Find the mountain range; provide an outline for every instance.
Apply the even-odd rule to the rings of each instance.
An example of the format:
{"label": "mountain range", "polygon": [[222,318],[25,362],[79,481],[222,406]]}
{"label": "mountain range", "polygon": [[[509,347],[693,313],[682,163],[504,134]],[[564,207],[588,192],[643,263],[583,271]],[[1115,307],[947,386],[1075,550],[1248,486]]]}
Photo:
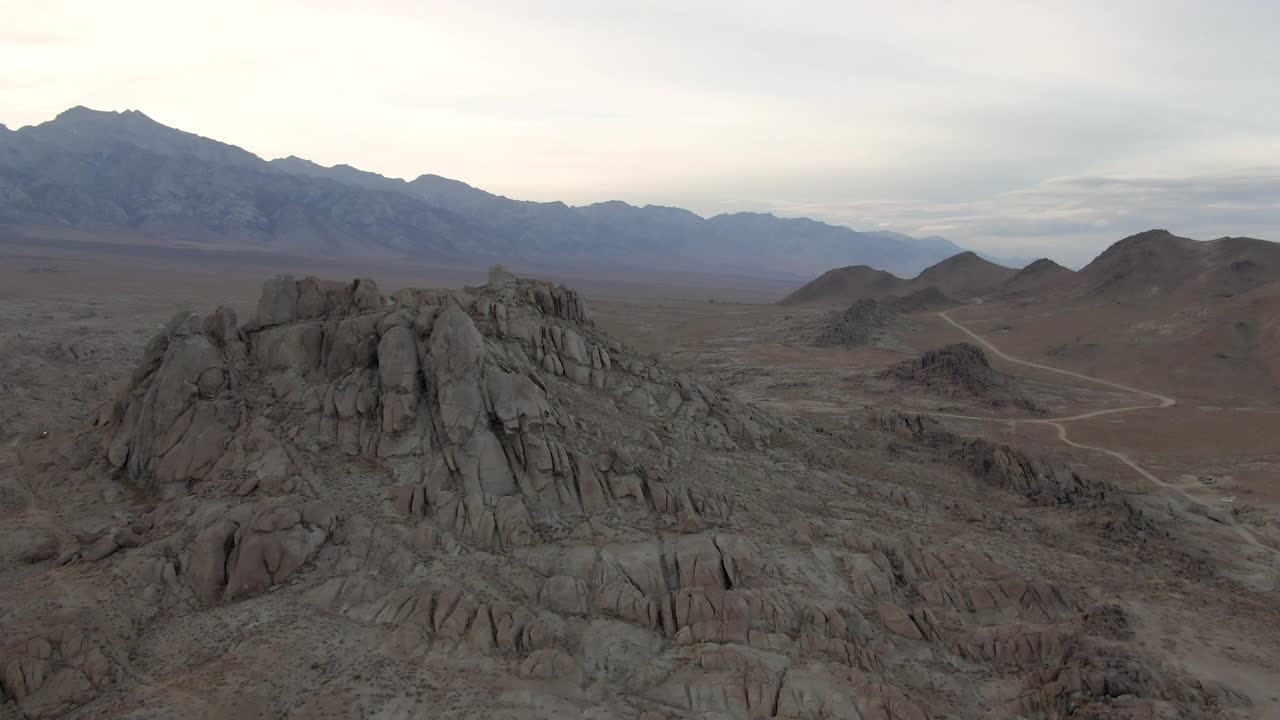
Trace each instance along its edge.
{"label": "mountain range", "polygon": [[622,264],[639,269],[702,269],[758,276],[805,276],[836,264],[860,263],[910,275],[962,249],[940,237],[919,238],[888,231],[861,232],[808,219],[788,219],[760,213],[734,213],[705,218],[684,209],[610,201],[577,207],[560,202],[528,202],[496,195],[455,180],[427,173],[409,182],[341,165],[326,167],[295,156],[268,161],[238,147],[162,125],[139,111],[103,112],[77,106],[42,124],[11,130],[0,124],[0,224],[12,226],[52,226],[134,233],[155,239],[252,248],[319,257],[445,262],[567,263],[585,266]]}
{"label": "mountain range", "polygon": [[907,279],[863,264],[832,269],[783,298],[782,304],[849,303],[862,299],[904,295],[933,287],[956,299],[991,297],[1034,296],[1040,299],[1115,299],[1138,300],[1186,294],[1196,298],[1231,297],[1280,281],[1280,244],[1255,238],[1225,237],[1209,241],[1196,241],[1157,228],[1118,241],[1076,273],[1044,257],[1018,271],[989,261],[971,252],[963,252],[946,259]]}

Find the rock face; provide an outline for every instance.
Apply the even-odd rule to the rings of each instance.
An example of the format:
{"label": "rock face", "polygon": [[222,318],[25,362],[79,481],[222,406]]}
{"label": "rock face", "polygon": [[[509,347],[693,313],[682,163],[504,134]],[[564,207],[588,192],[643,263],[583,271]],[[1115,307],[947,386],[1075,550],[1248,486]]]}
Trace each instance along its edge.
{"label": "rock face", "polygon": [[[41,588],[78,588],[73,602],[34,601],[1,615],[0,680],[5,699],[28,716],[155,716],[744,718],[1155,717],[1172,707],[1183,717],[1210,717],[1206,687],[1164,672],[1129,642],[1123,609],[1102,606],[1068,569],[1039,563],[1016,542],[1006,553],[960,539],[973,526],[1036,537],[1027,520],[991,509],[992,491],[1012,506],[1071,507],[1108,498],[1109,489],[1007,448],[960,440],[909,416],[885,419],[872,432],[950,457],[955,473],[985,479],[971,495],[951,480],[947,495],[926,494],[914,484],[860,478],[838,469],[853,438],[813,432],[636,355],[594,325],[582,298],[567,288],[512,277],[461,291],[406,289],[386,296],[369,280],[338,283],[281,277],[265,283],[255,317],[239,325],[230,310],[178,315],[150,345],[124,390],[95,420],[99,444],[48,471],[75,479],[67,498],[94,488],[128,488],[135,499],[98,514],[89,507],[59,553],[59,537],[30,529],[6,575]],[[1240,701],[1217,692],[1213,706]]]}
{"label": "rock face", "polygon": [[904,383],[924,387],[944,395],[971,397],[998,408],[1011,406],[1038,414],[1047,412],[1016,389],[1013,378],[992,368],[983,349],[968,343],[958,343],[925,353],[918,359],[901,362],[885,370],[884,376]]}
{"label": "rock face", "polygon": [[238,374],[247,357],[234,312],[224,307],[203,319],[192,313],[178,313],[163,332],[152,340],[128,388],[128,398],[116,404],[116,413],[111,422],[113,430],[107,442],[107,458],[113,466],[123,469],[131,480],[161,487],[166,492],[209,475],[239,425],[241,413],[237,396]]}
{"label": "rock face", "polygon": [[829,323],[818,336],[814,343],[825,346],[850,346],[871,344],[881,337],[885,326],[895,315],[885,304],[873,299],[864,299],[856,302]]}

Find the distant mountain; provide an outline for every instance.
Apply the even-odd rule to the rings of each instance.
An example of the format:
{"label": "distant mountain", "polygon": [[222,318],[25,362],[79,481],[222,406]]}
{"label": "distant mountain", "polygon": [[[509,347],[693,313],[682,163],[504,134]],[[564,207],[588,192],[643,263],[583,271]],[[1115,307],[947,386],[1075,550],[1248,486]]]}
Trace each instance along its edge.
{"label": "distant mountain", "polygon": [[78,108],[60,114],[55,120],[0,136],[0,219],[9,223],[54,224],[86,229],[127,230],[158,238],[238,245],[318,255],[399,258],[428,249],[438,258],[458,258],[492,245],[487,229],[467,218],[402,195],[284,173],[242,149],[162,126],[138,112],[104,113]]}
{"label": "distant mountain", "polygon": [[855,266],[833,269],[795,291],[782,300],[781,304],[851,303],[862,299],[892,296],[903,296],[924,291],[933,297],[970,298],[977,297],[997,289],[1017,274],[1017,270],[1001,266],[984,259],[969,251],[955,254],[924,270],[914,278],[906,279],[865,266]]}
{"label": "distant mountain", "polygon": [[138,111],[100,112],[78,106],[38,126],[0,130],[0,223],[124,230],[163,239],[241,246],[321,256],[469,262],[624,264],[635,268],[719,271],[764,277],[807,275],[835,265],[864,264],[907,275],[961,250],[941,237],[919,239],[887,231],[860,232],[807,219],[786,219],[759,213],[725,214],[706,219],[684,209],[653,206],[638,207],[614,201],[580,207],[514,200],[436,175],[423,175],[409,182],[343,165],[327,167],[293,156],[268,162],[240,148],[164,126]]}

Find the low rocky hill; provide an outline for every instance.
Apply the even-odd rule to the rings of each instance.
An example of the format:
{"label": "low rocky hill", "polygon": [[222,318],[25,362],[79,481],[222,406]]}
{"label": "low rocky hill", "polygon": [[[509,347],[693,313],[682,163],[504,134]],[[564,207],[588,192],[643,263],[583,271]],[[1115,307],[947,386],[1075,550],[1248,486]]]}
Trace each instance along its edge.
{"label": "low rocky hill", "polygon": [[817,345],[834,346],[868,345],[880,338],[886,325],[897,314],[883,303],[873,299],[864,299],[856,302],[845,311],[832,319],[822,330],[815,341]]}
{"label": "low rocky hill", "polygon": [[1007,295],[1024,294],[1033,296],[1064,287],[1072,282],[1076,273],[1047,258],[1041,258],[1028,265],[1007,281],[1001,288],[1002,293]]}
{"label": "low rocky hill", "polygon": [[884,376],[909,384],[926,387],[932,391],[951,396],[966,396],[996,407],[1013,407],[1039,414],[1046,412],[1016,388],[1016,379],[992,368],[983,349],[968,343],[957,343],[926,352],[919,359],[904,361],[884,370]]}

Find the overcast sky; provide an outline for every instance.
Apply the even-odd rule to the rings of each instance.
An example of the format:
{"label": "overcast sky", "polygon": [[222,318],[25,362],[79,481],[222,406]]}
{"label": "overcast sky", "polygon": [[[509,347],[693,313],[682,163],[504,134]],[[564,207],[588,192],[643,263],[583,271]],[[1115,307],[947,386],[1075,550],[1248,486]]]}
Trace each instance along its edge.
{"label": "overcast sky", "polygon": [[857,228],[943,235],[962,245],[1008,256],[1048,256],[1079,265],[1115,239],[1153,226],[1200,238],[1245,234],[1280,240],[1280,0],[1003,2],[749,1],[615,3],[605,0],[339,2],[335,1],[111,2],[0,0],[0,120],[12,128],[44,121],[70,106],[141,110],[160,122],[239,145],[267,158],[296,154],[326,164],[344,163],[406,179],[432,172],[517,198],[584,204],[608,199],[683,206],[705,215],[746,209],[809,216]]}

